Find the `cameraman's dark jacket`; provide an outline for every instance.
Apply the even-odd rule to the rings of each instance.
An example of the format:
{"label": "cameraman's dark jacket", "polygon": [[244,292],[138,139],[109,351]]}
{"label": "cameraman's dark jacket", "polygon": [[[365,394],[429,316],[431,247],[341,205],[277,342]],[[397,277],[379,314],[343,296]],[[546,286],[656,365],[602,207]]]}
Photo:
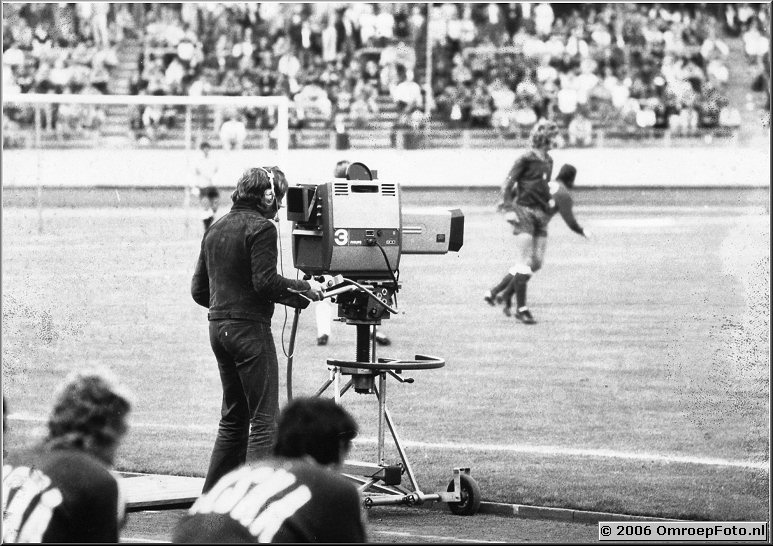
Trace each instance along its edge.
{"label": "cameraman's dark jacket", "polygon": [[195,302],[209,309],[208,320],[233,319],[244,319],[270,323],[276,301],[288,296],[288,288],[305,291],[311,287],[307,281],[288,279],[277,274],[277,229],[273,222],[265,218],[253,203],[237,201],[227,215],[211,225],[203,237],[200,253],[192,281],[191,292]]}

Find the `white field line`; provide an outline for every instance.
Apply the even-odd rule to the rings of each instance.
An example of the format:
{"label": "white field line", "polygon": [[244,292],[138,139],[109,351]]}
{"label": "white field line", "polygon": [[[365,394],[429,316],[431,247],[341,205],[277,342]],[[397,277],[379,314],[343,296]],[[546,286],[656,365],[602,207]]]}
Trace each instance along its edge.
{"label": "white field line", "polygon": [[119,540],[120,543],[171,543],[171,541],[158,539],[147,538],[125,537],[121,537]]}
{"label": "white field line", "polygon": [[407,538],[418,538],[427,539],[433,542],[477,543],[506,543],[503,541],[489,541],[477,539],[462,539],[453,537],[433,535],[415,534],[415,533],[391,531],[384,531],[374,530],[370,533],[375,534],[397,536]]}
{"label": "white field line", "polygon": [[[533,454],[551,456],[588,457],[621,459],[638,461],[733,467],[770,471],[770,461],[743,461],[718,458],[623,451],[608,449],[578,448],[515,444],[437,443],[403,440],[402,446],[433,450],[444,450],[482,452],[486,451]],[[179,425],[164,423],[131,423],[133,429],[180,430],[195,432],[213,433],[216,429],[212,426],[196,425]],[[21,414],[8,415],[8,421],[44,423],[45,418]],[[371,445],[377,443],[377,438],[356,438],[355,443]]]}

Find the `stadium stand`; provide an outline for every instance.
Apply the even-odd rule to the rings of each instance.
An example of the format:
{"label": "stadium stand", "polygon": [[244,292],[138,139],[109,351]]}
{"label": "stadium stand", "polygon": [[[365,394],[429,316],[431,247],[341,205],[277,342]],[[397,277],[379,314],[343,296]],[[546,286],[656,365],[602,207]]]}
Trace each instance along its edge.
{"label": "stadium stand", "polygon": [[[557,121],[568,144],[599,145],[616,139],[685,138],[734,135],[761,108],[769,111],[769,4],[666,4],[456,3],[434,4],[295,4],[151,3],[33,4],[4,4],[3,92],[154,94],[158,95],[286,95],[293,100],[290,123],[292,147],[401,146],[493,146],[524,137],[541,116]],[[89,142],[89,136],[164,146],[182,146],[183,107],[75,107],[63,103],[43,112],[44,143]],[[265,146],[275,121],[271,111],[252,108],[232,111],[201,106],[193,118],[199,138],[215,141],[224,117],[238,116],[248,129],[246,147]],[[3,123],[11,142],[32,123],[31,108],[5,108]]]}

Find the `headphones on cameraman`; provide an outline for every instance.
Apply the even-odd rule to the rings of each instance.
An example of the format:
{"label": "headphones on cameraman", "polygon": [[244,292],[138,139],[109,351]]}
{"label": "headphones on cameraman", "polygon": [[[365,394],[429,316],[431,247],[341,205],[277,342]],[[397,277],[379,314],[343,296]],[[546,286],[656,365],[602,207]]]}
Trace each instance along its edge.
{"label": "headphones on cameraman", "polygon": [[[273,193],[273,202],[272,206],[274,210],[278,210],[279,207],[278,200],[279,202],[277,188],[275,180],[275,175],[273,171],[273,167],[258,167],[265,172],[267,176],[269,181],[270,187]],[[263,206],[268,206],[265,196],[261,197]]]}

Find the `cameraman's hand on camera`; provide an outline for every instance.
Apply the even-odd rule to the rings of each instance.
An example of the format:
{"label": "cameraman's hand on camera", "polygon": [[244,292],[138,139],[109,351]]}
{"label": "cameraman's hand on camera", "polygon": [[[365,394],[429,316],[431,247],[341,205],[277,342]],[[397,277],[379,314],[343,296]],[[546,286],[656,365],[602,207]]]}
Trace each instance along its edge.
{"label": "cameraman's hand on camera", "polygon": [[307,280],[310,286],[310,288],[303,294],[308,298],[313,301],[319,301],[323,299],[324,295],[323,284],[319,282],[312,278]]}

